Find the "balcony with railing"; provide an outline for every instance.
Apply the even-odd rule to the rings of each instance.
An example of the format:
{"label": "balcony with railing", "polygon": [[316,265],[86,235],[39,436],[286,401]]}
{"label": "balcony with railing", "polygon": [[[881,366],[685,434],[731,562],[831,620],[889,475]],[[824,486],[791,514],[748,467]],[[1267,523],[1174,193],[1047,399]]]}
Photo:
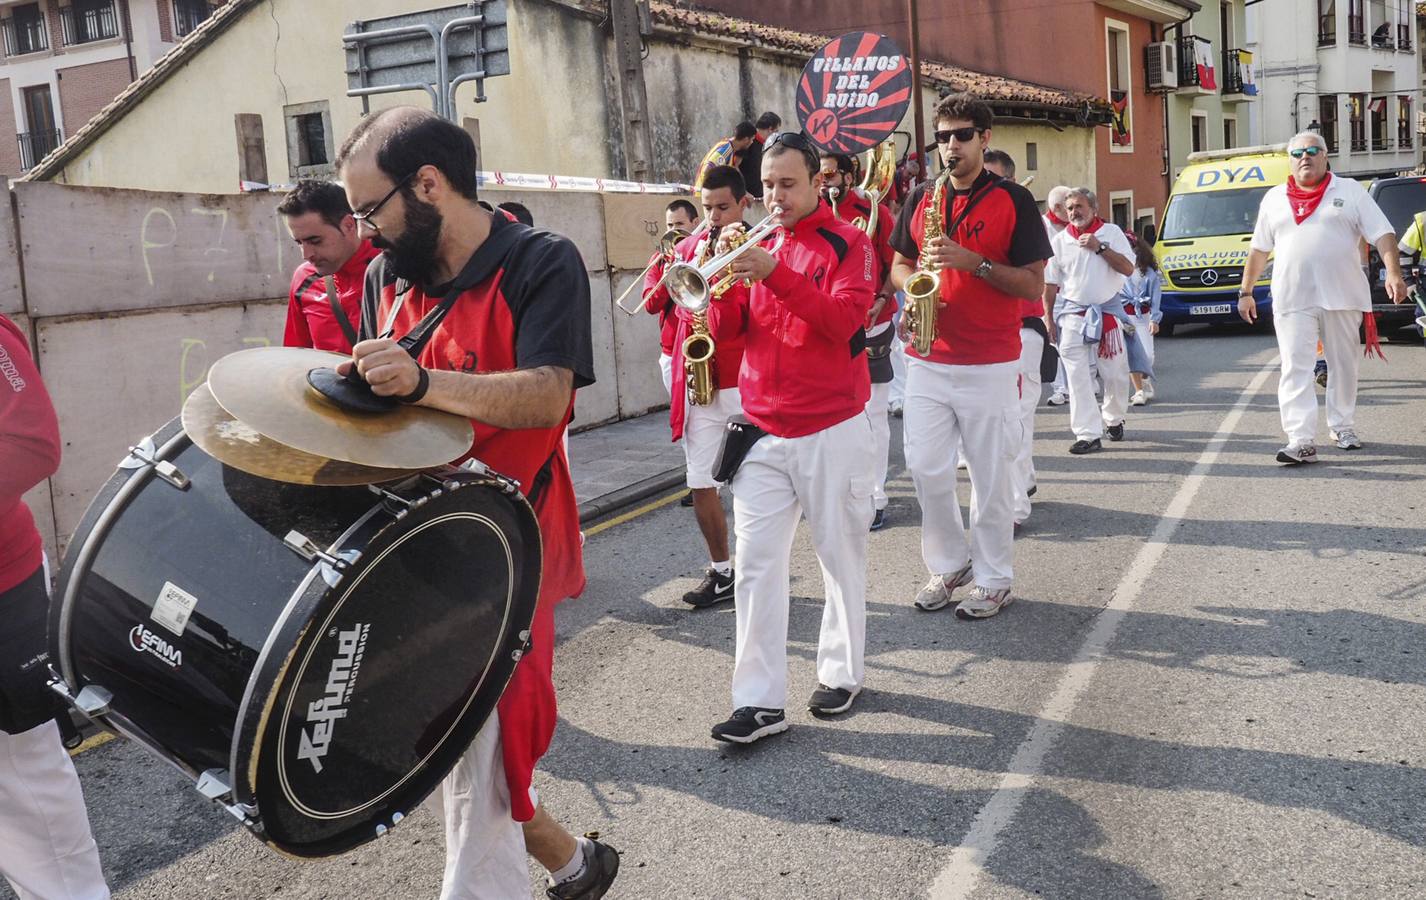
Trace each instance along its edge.
{"label": "balcony with railing", "polygon": [[1252,56],[1250,52],[1238,49],[1224,51],[1222,71],[1222,92],[1225,97],[1232,95],[1239,100],[1254,99],[1258,91],[1252,77],[1251,64]]}
{"label": "balcony with railing", "polygon": [[[1203,37],[1189,34],[1180,36],[1178,43],[1179,57],[1178,92],[1202,94],[1213,93],[1217,90],[1217,75],[1212,66],[1212,41]],[[1207,62],[1200,66],[1201,61]]]}
{"label": "balcony with railing", "polygon": [[43,18],[28,19],[18,19],[12,16],[0,19],[0,33],[3,33],[3,42],[5,57],[12,57],[49,50],[47,29]]}
{"label": "balcony with railing", "polygon": [[17,136],[21,161],[22,171],[28,171],[46,156],[60,145],[62,139],[60,130],[21,132]]}
{"label": "balcony with railing", "polygon": [[1360,13],[1355,13],[1348,16],[1349,43],[1359,45],[1366,45],[1365,16]]}
{"label": "balcony with railing", "polygon": [[1402,150],[1408,150],[1412,149],[1414,141],[1413,127],[1415,119],[1408,114],[1407,118],[1398,122],[1397,147]]}
{"label": "balcony with railing", "polygon": [[173,0],[173,6],[174,26],[177,37],[182,38],[194,31],[221,7],[222,3],[213,3],[202,0]]}
{"label": "balcony with railing", "polygon": [[118,16],[113,0],[104,0],[104,2],[77,3],[73,5],[59,8],[64,46],[70,46],[120,37]]}

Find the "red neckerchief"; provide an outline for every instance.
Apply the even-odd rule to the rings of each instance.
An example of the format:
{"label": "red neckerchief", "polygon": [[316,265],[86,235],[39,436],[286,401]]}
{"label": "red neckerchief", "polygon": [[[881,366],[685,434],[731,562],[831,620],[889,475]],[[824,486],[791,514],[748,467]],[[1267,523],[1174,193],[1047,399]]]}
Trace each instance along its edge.
{"label": "red neckerchief", "polygon": [[1331,180],[1332,175],[1329,171],[1320,183],[1313,189],[1302,189],[1296,182],[1294,177],[1289,175],[1286,186],[1287,196],[1296,223],[1300,224],[1313,214],[1325,195],[1325,191]]}
{"label": "red neckerchief", "polygon": [[1045,216],[1052,225],[1062,228],[1068,226],[1068,222],[1060,218],[1051,210],[1047,210]]}
{"label": "red neckerchief", "polygon": [[1083,235],[1089,234],[1090,235],[1095,234],[1105,223],[1100,217],[1096,216],[1089,224],[1087,228],[1082,230],[1077,228],[1073,223],[1068,223],[1066,227],[1070,237],[1076,240]]}

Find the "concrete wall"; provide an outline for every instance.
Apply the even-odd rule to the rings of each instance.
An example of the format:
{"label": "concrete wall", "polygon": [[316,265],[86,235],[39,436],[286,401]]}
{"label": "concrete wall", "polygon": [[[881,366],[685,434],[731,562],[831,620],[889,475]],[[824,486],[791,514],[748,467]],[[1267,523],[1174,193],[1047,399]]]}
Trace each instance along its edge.
{"label": "concrete wall", "polygon": [[[35,337],[35,354],[59,414],[65,452],[59,473],[28,496],[52,555],[58,555],[93,497],[130,446],[178,414],[189,393],[204,382],[211,365],[228,352],[281,343],[290,271],[301,259],[274,210],[279,198],[272,194],[205,195],[24,183],[8,198],[19,215],[0,215],[0,309]],[[488,201],[518,200],[531,209],[537,224],[570,236],[582,255],[591,281],[591,321],[597,382],[576,395],[576,429],[645,413],[668,404],[658,373],[658,334],[653,316],[633,319],[612,309],[611,282],[621,290],[645,264],[656,247],[670,195],[608,195],[525,190],[485,191]]]}

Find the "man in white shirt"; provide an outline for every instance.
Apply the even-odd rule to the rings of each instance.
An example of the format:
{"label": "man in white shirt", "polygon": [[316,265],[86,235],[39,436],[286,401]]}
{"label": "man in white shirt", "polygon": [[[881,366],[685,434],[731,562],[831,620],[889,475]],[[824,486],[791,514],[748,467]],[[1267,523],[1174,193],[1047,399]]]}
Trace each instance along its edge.
{"label": "man in white shirt", "polygon": [[[1067,227],[1051,240],[1054,257],[1045,270],[1044,314],[1052,319],[1051,338],[1056,340],[1068,381],[1071,425],[1076,439],[1069,452],[1080,455],[1101,451],[1104,434],[1112,441],[1123,441],[1130,386],[1126,352],[1118,318],[1113,317],[1115,298],[1133,268],[1133,251],[1122,229],[1098,218],[1096,194],[1086,188],[1073,188],[1066,201]],[[1103,390],[1103,407],[1095,402],[1092,367],[1096,359]]]}
{"label": "man in white shirt", "polygon": [[[1053,244],[1054,237],[1067,227],[1065,203],[1072,189],[1067,186],[1060,185],[1052,188],[1048,193],[1046,199],[1046,209],[1043,219],[1047,235]],[[1052,406],[1061,406],[1068,403],[1069,396],[1064,366],[1061,361],[1057,367],[1056,377],[1052,384],[1052,393],[1047,402]]]}
{"label": "man in white shirt", "polygon": [[1315,462],[1318,412],[1313,376],[1317,341],[1321,340],[1331,376],[1325,393],[1330,438],[1344,451],[1361,448],[1354,421],[1358,375],[1358,326],[1365,324],[1369,353],[1375,349],[1376,333],[1368,283],[1361,266],[1360,244],[1363,239],[1375,245],[1387,269],[1386,291],[1395,304],[1403,302],[1408,294],[1401,270],[1396,237],[1387,218],[1358,182],[1329,174],[1325,141],[1319,133],[1303,132],[1290,141],[1291,171],[1288,183],[1274,187],[1263,197],[1242,282],[1238,312],[1249,323],[1258,315],[1250,293],[1272,254],[1276,254],[1271,285],[1275,329],[1281,356],[1279,400],[1282,425],[1289,441],[1276,455],[1277,461],[1291,465]]}

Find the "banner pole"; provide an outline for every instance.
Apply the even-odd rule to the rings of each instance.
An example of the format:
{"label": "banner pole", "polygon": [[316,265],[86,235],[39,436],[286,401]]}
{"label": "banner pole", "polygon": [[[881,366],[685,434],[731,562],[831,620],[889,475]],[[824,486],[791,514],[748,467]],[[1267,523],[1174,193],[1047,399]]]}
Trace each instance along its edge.
{"label": "banner pole", "polygon": [[918,4],[917,0],[907,0],[908,6],[910,51],[912,75],[912,96],[914,115],[913,148],[920,172],[912,179],[912,186],[928,176],[929,161],[924,158],[924,126],[919,38]]}

